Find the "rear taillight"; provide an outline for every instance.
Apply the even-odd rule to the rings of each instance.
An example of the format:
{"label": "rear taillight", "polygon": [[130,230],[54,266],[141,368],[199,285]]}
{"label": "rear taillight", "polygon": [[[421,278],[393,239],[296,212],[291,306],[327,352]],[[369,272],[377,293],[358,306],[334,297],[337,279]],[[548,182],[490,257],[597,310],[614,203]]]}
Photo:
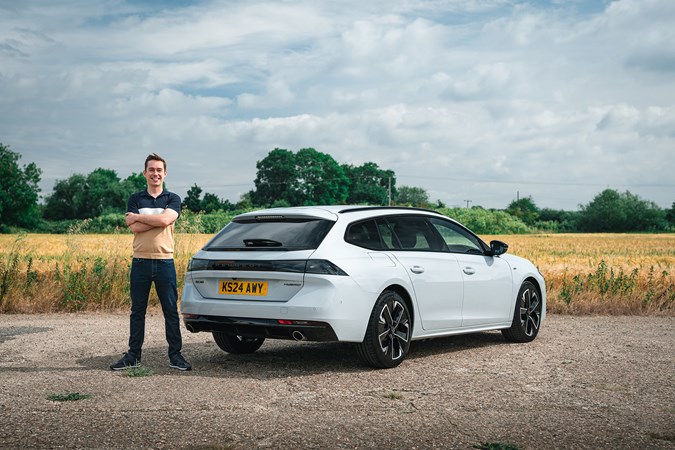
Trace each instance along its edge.
{"label": "rear taillight", "polygon": [[273,272],[306,273],[327,275],[348,276],[344,271],[330,261],[321,259],[309,260],[282,260],[260,261],[246,261],[240,260],[234,261],[230,260],[224,261],[192,258],[188,263],[187,272],[207,270],[222,271],[242,271]]}
{"label": "rear taillight", "polygon": [[210,268],[209,265],[210,261],[208,260],[201,259],[191,258],[188,264],[187,271],[188,272],[192,271],[207,270]]}
{"label": "rear taillight", "polygon": [[340,268],[334,264],[327,260],[307,260],[306,264],[305,273],[319,274],[332,275],[347,276],[347,274]]}

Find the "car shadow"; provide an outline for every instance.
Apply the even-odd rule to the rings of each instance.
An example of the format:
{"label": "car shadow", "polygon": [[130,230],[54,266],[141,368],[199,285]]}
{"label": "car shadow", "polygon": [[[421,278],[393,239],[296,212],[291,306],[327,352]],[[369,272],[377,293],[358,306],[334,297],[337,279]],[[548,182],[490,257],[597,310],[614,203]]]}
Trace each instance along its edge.
{"label": "car shadow", "polygon": [[421,340],[412,342],[411,346],[407,359],[413,359],[429,357],[435,355],[452,353],[485,347],[489,347],[501,345],[510,345],[510,342],[506,341],[500,331],[486,331],[445,337]]}
{"label": "car shadow", "polygon": [[[214,342],[184,344],[183,355],[194,365],[191,374],[208,377],[227,378],[243,378],[264,379],[314,375],[326,373],[344,373],[367,372],[375,370],[361,361],[356,352],[355,344],[331,342],[301,342],[277,340],[267,340],[259,350],[253,353],[240,355],[223,352]],[[412,342],[407,360],[413,360],[437,356],[498,345],[508,345],[499,332],[479,332],[471,334],[446,337]],[[175,370],[168,368],[168,361],[165,347],[151,347],[143,350],[143,365],[152,368],[155,375],[177,374]],[[79,365],[92,369],[106,369],[122,355],[106,355],[77,360]]]}
{"label": "car shadow", "polygon": [[[355,344],[332,342],[302,342],[278,340],[267,340],[259,350],[251,354],[237,355],[224,352],[212,341],[199,343],[188,343],[184,345],[183,354],[193,365],[193,374],[212,377],[240,377],[264,379],[271,378],[301,376],[334,372],[343,373],[366,372],[375,370],[361,361],[356,351]],[[415,341],[411,345],[407,360],[414,360],[489,346],[508,345],[499,332],[479,332],[470,334]],[[0,372],[26,372],[109,370],[109,366],[121,357],[121,353],[111,353],[103,355],[83,358],[72,361],[72,365],[61,365],[56,363],[45,366],[10,366],[0,367]],[[143,365],[152,369],[155,375],[175,374],[177,371],[168,367],[167,346],[161,346],[143,348]],[[47,332],[51,328],[39,327],[0,327],[0,344],[20,335]]]}

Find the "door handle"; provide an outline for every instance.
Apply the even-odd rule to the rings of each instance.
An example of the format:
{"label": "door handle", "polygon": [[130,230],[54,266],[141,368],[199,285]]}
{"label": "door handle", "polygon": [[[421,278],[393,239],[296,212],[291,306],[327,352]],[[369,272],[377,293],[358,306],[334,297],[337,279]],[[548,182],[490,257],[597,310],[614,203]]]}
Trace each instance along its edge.
{"label": "door handle", "polygon": [[475,274],[475,269],[467,266],[463,268],[463,272],[468,275],[472,275]]}
{"label": "door handle", "polygon": [[417,266],[413,266],[410,268],[411,272],[418,274],[420,274],[424,272],[424,268],[416,265]]}

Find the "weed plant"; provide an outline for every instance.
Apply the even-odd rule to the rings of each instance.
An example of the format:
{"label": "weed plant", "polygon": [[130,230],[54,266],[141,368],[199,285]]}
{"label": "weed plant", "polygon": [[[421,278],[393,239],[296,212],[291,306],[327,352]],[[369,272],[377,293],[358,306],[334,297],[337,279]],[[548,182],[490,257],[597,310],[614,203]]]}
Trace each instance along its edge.
{"label": "weed plant", "polygon": [[520,450],[520,447],[512,444],[505,443],[501,443],[497,442],[498,443],[485,443],[477,445],[473,445],[475,449],[486,450]]}
{"label": "weed plant", "polygon": [[401,392],[393,391],[389,391],[381,395],[386,399],[395,400],[401,400],[405,399],[405,397]]}
{"label": "weed plant", "polygon": [[46,397],[49,401],[57,401],[61,402],[68,401],[76,401],[85,399],[89,399],[93,396],[89,394],[73,393],[60,393],[58,394],[52,394]]}
{"label": "weed plant", "polygon": [[146,377],[154,375],[154,371],[150,368],[142,365],[125,369],[123,371],[124,375],[131,377]]}

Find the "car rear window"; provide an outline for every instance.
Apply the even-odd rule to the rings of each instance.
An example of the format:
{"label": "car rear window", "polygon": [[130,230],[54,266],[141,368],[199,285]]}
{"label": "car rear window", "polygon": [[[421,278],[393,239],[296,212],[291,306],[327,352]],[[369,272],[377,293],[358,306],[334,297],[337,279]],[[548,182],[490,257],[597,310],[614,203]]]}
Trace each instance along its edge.
{"label": "car rear window", "polygon": [[321,219],[280,219],[259,221],[254,220],[240,221],[233,221],[217,234],[203,249],[207,251],[242,250],[258,251],[262,250],[271,251],[299,250],[316,249],[333,226],[334,222]]}

